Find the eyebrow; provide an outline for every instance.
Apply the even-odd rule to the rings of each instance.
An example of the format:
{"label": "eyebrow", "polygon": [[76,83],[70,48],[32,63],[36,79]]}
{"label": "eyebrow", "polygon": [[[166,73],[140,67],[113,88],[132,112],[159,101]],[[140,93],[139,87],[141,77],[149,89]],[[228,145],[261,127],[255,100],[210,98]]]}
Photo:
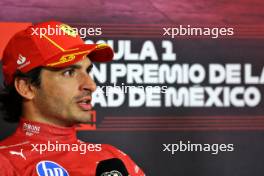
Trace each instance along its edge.
{"label": "eyebrow", "polygon": [[[77,64],[75,65],[71,65],[65,68],[66,69],[70,69],[68,68],[73,69],[81,69],[82,67],[83,66]],[[94,64],[90,64],[86,69],[86,72],[89,73],[90,73],[91,69],[92,71],[93,65]]]}
{"label": "eyebrow", "polygon": [[[73,64],[73,65],[68,66],[64,68],[55,68],[49,67],[45,68],[51,71],[60,71],[68,69],[81,69],[82,67],[82,66],[77,64]],[[93,68],[93,64],[91,64],[87,67],[86,71],[89,73],[92,69]]]}
{"label": "eyebrow", "polygon": [[64,69],[62,70],[71,68],[74,69],[81,69],[83,67],[80,65],[75,64],[77,65],[71,65],[64,68]]}

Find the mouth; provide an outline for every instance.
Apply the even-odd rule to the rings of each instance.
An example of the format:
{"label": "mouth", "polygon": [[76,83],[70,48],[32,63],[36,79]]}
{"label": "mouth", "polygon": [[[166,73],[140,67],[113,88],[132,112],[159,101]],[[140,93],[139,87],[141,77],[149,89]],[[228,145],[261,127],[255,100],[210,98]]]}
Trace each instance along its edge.
{"label": "mouth", "polygon": [[89,96],[85,97],[84,97],[78,101],[77,102],[78,106],[84,111],[88,111],[92,110],[91,99],[91,97]]}

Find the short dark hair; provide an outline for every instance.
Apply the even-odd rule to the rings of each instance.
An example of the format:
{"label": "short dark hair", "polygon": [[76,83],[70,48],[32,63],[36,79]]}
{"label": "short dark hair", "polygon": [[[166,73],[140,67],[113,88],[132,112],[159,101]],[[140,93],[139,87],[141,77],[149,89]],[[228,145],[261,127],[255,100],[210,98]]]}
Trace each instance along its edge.
{"label": "short dark hair", "polygon": [[[17,92],[13,81],[11,85],[6,85],[4,84],[0,91],[0,106],[1,114],[3,114],[4,119],[8,122],[18,122],[22,114],[22,107],[23,97]],[[19,71],[15,72],[14,79],[18,77],[20,78],[27,79],[29,83],[37,87],[40,87],[41,83],[41,73],[42,67],[38,67],[26,73],[23,73]]]}

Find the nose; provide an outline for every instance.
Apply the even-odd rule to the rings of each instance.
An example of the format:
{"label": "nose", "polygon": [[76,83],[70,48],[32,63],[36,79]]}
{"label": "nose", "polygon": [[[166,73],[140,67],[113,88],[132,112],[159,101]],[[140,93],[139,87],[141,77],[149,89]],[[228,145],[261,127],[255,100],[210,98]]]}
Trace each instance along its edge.
{"label": "nose", "polygon": [[80,86],[80,90],[82,91],[84,90],[88,91],[93,92],[96,90],[96,84],[93,79],[92,79],[90,75],[84,74],[86,75],[83,75],[82,81]]}

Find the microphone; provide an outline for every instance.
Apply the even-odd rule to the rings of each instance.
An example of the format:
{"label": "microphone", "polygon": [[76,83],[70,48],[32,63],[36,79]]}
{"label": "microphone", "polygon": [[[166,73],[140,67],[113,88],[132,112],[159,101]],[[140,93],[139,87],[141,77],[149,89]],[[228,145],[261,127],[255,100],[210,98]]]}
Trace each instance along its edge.
{"label": "microphone", "polygon": [[111,158],[113,159],[104,160],[100,162],[99,163],[96,169],[96,176],[128,176],[129,174],[124,164],[120,159],[116,158]]}

